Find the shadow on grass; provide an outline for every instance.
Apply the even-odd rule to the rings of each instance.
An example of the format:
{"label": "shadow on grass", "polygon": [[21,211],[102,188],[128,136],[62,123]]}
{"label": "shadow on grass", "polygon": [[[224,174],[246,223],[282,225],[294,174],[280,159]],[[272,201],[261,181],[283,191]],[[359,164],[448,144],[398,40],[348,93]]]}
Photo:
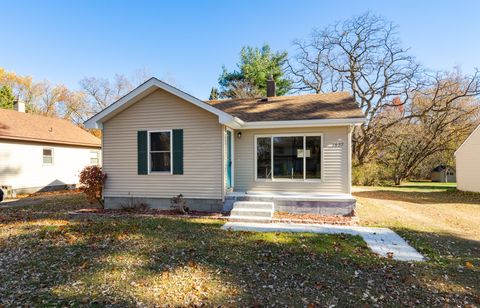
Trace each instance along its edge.
{"label": "shadow on grass", "polygon": [[464,192],[455,190],[449,191],[432,191],[428,192],[410,191],[404,191],[390,190],[386,187],[378,190],[354,192],[352,195],[359,197],[375,199],[399,201],[423,204],[448,203],[480,204],[480,194],[478,193]]}
{"label": "shadow on grass", "polygon": [[[439,294],[452,301],[473,302],[473,295],[467,292],[458,294],[458,290],[443,290],[424,283],[424,277],[443,277],[442,270],[451,268],[436,262],[412,264],[374,257],[360,238],[344,235],[233,232],[220,229],[221,222],[208,220],[183,220],[163,218],[122,218],[101,218],[88,221],[78,221],[62,226],[37,226],[0,243],[0,262],[9,275],[0,276],[0,303],[7,306],[11,303],[20,304],[100,305],[111,304],[120,306],[166,304],[177,306],[205,304],[209,305],[232,304],[249,305],[264,304],[303,305],[310,304],[347,306],[362,303],[371,305],[381,303],[386,305],[417,304],[433,305],[442,303]],[[469,285],[469,280],[462,280],[453,275],[450,282],[465,287]],[[408,233],[411,238],[424,238],[419,234]],[[420,287],[412,290],[412,283]]]}

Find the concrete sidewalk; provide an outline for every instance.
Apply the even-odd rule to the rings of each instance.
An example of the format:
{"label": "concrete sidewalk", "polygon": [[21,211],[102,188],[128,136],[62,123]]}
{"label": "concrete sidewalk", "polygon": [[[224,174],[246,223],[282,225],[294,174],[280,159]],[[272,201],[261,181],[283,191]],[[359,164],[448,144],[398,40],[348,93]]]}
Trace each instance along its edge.
{"label": "concrete sidewalk", "polygon": [[392,230],[387,228],[354,227],[318,224],[300,224],[278,223],[252,223],[228,222],[221,228],[226,230],[241,231],[264,232],[296,232],[309,233],[332,234],[344,234],[357,235],[362,237],[373,252],[381,256],[386,257],[391,254],[393,259],[403,261],[425,261],[425,258],[419,253],[402,238]]}

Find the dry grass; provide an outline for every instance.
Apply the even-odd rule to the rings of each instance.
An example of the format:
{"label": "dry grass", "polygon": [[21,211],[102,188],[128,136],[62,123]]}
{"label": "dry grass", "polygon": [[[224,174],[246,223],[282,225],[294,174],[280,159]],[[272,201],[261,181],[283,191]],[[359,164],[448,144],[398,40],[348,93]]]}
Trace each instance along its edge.
{"label": "dry grass", "polygon": [[463,267],[460,274],[457,260],[443,262],[432,260],[425,263],[406,263],[380,258],[372,254],[359,237],[337,235],[231,232],[220,229],[222,222],[208,219],[198,220],[162,218],[104,217],[86,220],[69,220],[67,211],[89,206],[81,194],[46,198],[35,206],[0,209],[0,306],[164,306],[268,306],[359,306],[376,306],[421,305],[426,306],[479,304],[478,284],[473,280],[478,274],[478,259],[473,260],[474,268]]}
{"label": "dry grass", "polygon": [[[383,187],[357,188],[356,196],[358,203],[357,211],[362,225],[392,228],[405,238],[416,248],[430,259],[428,263],[435,264],[433,268],[423,268],[423,275],[428,278],[425,282],[442,290],[449,290],[459,292],[473,292],[478,300],[480,294],[480,194],[457,191],[452,184],[432,183],[408,183],[399,187]],[[454,285],[452,279],[457,281]]]}

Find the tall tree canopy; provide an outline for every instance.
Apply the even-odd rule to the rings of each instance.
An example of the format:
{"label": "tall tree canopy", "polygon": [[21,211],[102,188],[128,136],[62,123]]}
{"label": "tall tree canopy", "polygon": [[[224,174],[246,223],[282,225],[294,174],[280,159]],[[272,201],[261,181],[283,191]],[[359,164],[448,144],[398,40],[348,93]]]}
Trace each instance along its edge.
{"label": "tall tree canopy", "polygon": [[395,26],[383,18],[366,13],[320,30],[314,30],[309,40],[299,40],[295,42],[298,52],[289,63],[290,72],[294,80],[294,88],[300,91],[308,91],[318,93],[333,91],[349,91],[364,111],[368,122],[356,130],[353,139],[353,152],[356,159],[360,164],[367,160],[368,156],[378,139],[377,132],[381,131],[378,126],[374,127],[372,119],[396,98],[402,99],[402,103],[409,98],[408,94],[415,86],[416,76],[420,71],[419,66],[405,48],[401,46]]}
{"label": "tall tree canopy", "polygon": [[262,96],[266,96],[266,81],[272,75],[277,87],[276,94],[279,96],[286,94],[291,88],[291,81],[285,77],[285,66],[287,59],[287,52],[273,52],[268,44],[264,44],[261,48],[247,46],[242,48],[239,61],[237,64],[238,69],[233,71],[229,71],[224,67],[219,79],[220,90],[219,95],[222,98],[238,98]]}

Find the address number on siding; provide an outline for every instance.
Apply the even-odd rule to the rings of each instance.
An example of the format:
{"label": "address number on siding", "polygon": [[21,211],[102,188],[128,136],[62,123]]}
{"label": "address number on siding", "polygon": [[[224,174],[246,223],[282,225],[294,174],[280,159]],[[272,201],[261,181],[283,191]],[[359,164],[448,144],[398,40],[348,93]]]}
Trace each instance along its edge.
{"label": "address number on siding", "polygon": [[335,148],[341,148],[345,145],[344,144],[343,142],[339,142],[335,143],[332,143],[332,147]]}

